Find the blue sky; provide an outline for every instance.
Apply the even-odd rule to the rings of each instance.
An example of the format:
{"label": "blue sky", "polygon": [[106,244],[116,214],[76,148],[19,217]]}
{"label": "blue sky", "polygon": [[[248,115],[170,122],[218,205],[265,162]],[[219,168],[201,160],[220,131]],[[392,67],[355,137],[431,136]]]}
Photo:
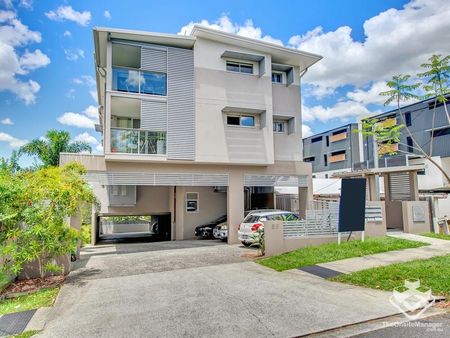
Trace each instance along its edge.
{"label": "blue sky", "polygon": [[92,27],[105,26],[172,33],[188,32],[193,23],[200,23],[230,32],[271,41],[295,48],[324,55],[324,59],[309,70],[303,82],[304,135],[320,132],[355,120],[361,116],[390,109],[383,106],[378,94],[384,88],[384,82],[394,74],[402,72],[416,73],[419,69],[418,65],[433,53],[450,54],[450,5],[444,0],[385,1],[369,0],[363,1],[331,0],[299,1],[190,1],[63,1],[0,0],[0,156],[9,156],[12,150],[28,140],[41,137],[51,128],[68,130],[74,138],[89,141],[97,152],[102,152],[99,145],[100,135],[92,129],[96,119]]}

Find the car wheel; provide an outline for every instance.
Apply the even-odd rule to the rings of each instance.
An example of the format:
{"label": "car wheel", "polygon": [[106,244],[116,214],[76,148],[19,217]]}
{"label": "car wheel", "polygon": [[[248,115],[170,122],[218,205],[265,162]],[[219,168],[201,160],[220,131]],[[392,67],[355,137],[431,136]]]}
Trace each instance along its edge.
{"label": "car wheel", "polygon": [[248,242],[242,242],[244,241],[240,242],[245,246],[248,247],[252,244]]}

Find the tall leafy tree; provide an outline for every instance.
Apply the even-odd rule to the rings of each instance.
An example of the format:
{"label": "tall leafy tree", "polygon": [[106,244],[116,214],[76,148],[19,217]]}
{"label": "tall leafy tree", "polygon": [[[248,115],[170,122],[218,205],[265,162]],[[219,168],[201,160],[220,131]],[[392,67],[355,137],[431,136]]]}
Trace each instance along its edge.
{"label": "tall leafy tree", "polygon": [[70,135],[67,131],[49,130],[46,134],[45,139],[34,139],[19,149],[19,154],[25,154],[38,157],[44,167],[53,166],[59,166],[59,156],[61,152],[76,153],[84,151],[92,151],[91,147],[87,142],[71,141]]}
{"label": "tall leafy tree", "polygon": [[395,75],[391,80],[387,82],[387,85],[390,89],[387,91],[380,93],[380,95],[388,97],[384,104],[388,105],[395,101],[397,106],[397,110],[405,129],[406,130],[414,145],[414,148],[418,150],[420,154],[426,158],[438,168],[447,180],[447,184],[450,184],[450,177],[446,172],[437,162],[433,160],[431,156],[425,152],[421,145],[417,141],[414,137],[407,125],[403,114],[401,110],[400,103],[412,99],[418,99],[419,97],[413,92],[420,87],[420,83],[410,83],[410,75]]}
{"label": "tall leafy tree", "polygon": [[14,173],[20,170],[20,166],[18,162],[19,156],[17,151],[13,151],[10,158],[0,158],[0,170],[8,171],[9,172]]}
{"label": "tall leafy tree", "polygon": [[450,93],[450,86],[449,82],[450,74],[450,68],[449,63],[450,59],[450,55],[443,57],[440,55],[433,55],[428,59],[429,63],[423,63],[420,67],[425,68],[424,72],[418,74],[419,78],[423,78],[427,82],[422,86],[426,93],[423,97],[428,98],[434,97],[434,106],[432,118],[432,131],[429,155],[432,156],[433,148],[433,142],[436,113],[436,109],[438,102],[443,104],[448,123],[450,124],[450,117],[446,102],[449,100],[445,97]]}

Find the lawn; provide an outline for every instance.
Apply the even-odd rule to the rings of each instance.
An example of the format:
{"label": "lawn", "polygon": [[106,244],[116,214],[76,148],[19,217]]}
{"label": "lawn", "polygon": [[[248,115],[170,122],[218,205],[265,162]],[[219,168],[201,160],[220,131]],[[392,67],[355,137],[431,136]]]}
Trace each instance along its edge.
{"label": "lawn", "polygon": [[409,248],[414,248],[429,245],[425,243],[388,237],[366,239],[364,242],[358,241],[343,242],[340,246],[336,243],[329,243],[318,246],[302,248],[294,251],[271,257],[258,260],[257,262],[263,265],[271,268],[280,271],[328,262],[355,257],[359,257],[372,254]]}
{"label": "lawn", "polygon": [[421,285],[427,288],[431,288],[433,295],[441,295],[448,298],[450,294],[450,261],[450,255],[446,256],[436,257],[425,260],[418,260],[359,271],[351,274],[336,276],[330,280],[372,288],[390,291],[404,284],[404,280],[409,279],[420,279]]}
{"label": "lawn", "polygon": [[429,233],[424,233],[420,235],[424,236],[434,238],[446,240],[450,240],[450,235],[443,234]]}
{"label": "lawn", "polygon": [[5,300],[0,302],[0,315],[8,314],[9,313],[18,312],[45,307],[51,306],[54,302],[59,291],[58,286],[53,288],[47,288],[31,294]]}

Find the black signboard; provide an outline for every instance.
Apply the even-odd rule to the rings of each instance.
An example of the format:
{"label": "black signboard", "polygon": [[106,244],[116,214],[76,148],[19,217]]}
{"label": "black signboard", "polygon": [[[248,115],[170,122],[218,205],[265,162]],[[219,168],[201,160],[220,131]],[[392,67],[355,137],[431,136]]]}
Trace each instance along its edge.
{"label": "black signboard", "polygon": [[366,193],[366,178],[352,178],[350,179],[342,179],[339,212],[339,218],[338,231],[341,232],[360,231],[364,231],[365,227],[365,215]]}

